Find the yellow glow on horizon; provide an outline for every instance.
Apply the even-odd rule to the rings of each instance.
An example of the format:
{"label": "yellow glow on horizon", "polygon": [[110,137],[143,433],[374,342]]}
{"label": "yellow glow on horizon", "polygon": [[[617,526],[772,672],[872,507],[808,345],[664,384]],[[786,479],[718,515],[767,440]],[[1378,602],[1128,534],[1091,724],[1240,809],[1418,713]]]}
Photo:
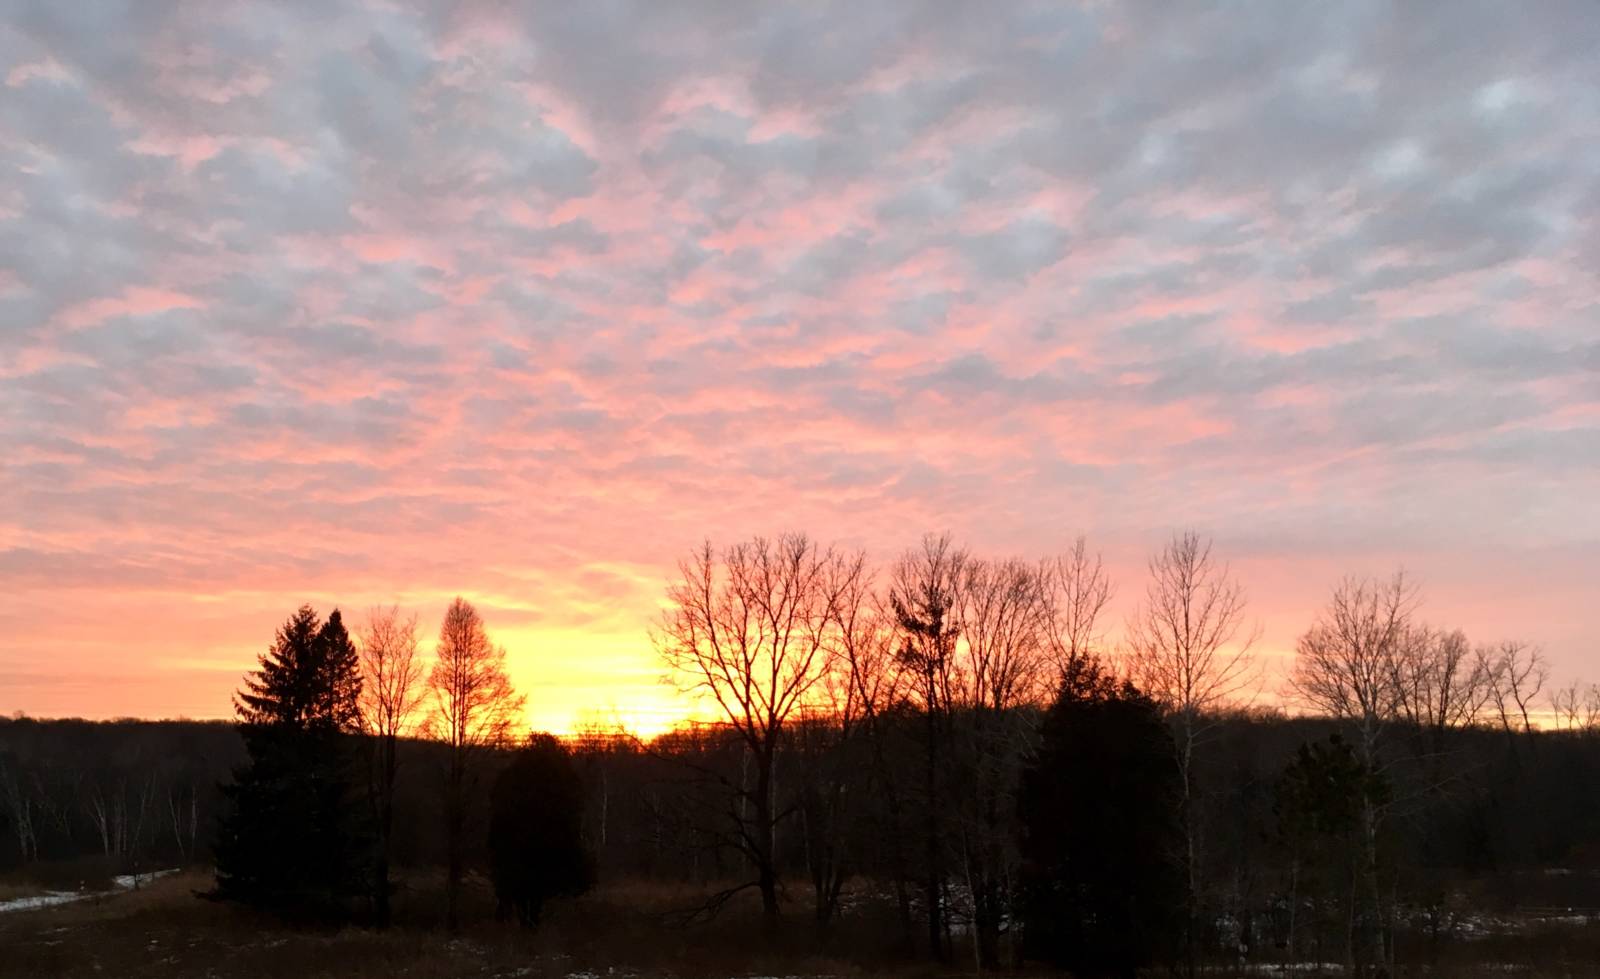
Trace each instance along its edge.
{"label": "yellow glow on horizon", "polygon": [[507,648],[507,666],[516,689],[527,696],[527,717],[530,728],[566,736],[585,728],[620,729],[647,740],[688,721],[709,719],[704,707],[663,680],[664,669],[642,626],[636,630],[599,633],[587,629],[539,627],[492,629],[493,636]]}

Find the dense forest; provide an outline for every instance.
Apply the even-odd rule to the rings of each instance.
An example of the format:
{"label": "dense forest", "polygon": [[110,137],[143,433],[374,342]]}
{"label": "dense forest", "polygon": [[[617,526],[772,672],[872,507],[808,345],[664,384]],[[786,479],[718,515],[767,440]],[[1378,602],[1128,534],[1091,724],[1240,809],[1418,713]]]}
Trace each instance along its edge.
{"label": "dense forest", "polygon": [[424,662],[419,622],[395,609],[375,609],[350,632],[340,613],[302,608],[289,617],[236,696],[238,722],[0,720],[0,868],[216,866],[215,897],[288,918],[390,924],[390,898],[415,870],[438,869],[447,881],[440,924],[456,927],[461,886],[489,880],[505,920],[536,928],[544,903],[620,880],[694,884],[703,897],[681,911],[686,924],[753,897],[770,932],[825,935],[853,916],[881,915],[885,954],[989,971],[1038,961],[1094,976],[1156,965],[1192,972],[1213,964],[1323,962],[1376,972],[1432,961],[1506,917],[1600,911],[1600,702],[1580,684],[1555,688],[1535,648],[1516,642],[1481,643],[1421,620],[1416,588],[1403,577],[1339,581],[1300,639],[1290,675],[1267,708],[1244,591],[1202,538],[1184,533],[1153,557],[1137,610],[1114,640],[1102,620],[1113,586],[1084,543],[1047,562],[985,559],[932,536],[884,569],[797,535],[697,551],[681,564],[652,640],[674,680],[705,698],[717,717],[647,740],[599,727],[558,739],[519,729],[523,706],[478,610],[458,598]]}

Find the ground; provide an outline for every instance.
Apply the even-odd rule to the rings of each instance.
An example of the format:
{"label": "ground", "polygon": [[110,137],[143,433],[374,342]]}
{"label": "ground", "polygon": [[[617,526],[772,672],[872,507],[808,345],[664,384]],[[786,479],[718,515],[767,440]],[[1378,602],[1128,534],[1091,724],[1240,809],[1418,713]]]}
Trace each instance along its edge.
{"label": "ground", "polygon": [[[188,872],[141,883],[138,888],[115,887],[61,905],[0,913],[0,979],[70,977],[214,977],[218,979],[319,979],[323,977],[526,977],[546,979],[711,979],[893,976],[897,979],[925,979],[961,972],[962,962],[940,973],[927,966],[897,965],[883,941],[888,929],[869,910],[823,937],[810,925],[798,903],[776,942],[765,939],[754,903],[734,904],[716,921],[687,923],[681,913],[704,895],[655,885],[620,885],[552,906],[540,930],[532,933],[494,920],[487,891],[479,882],[466,903],[470,923],[453,937],[439,928],[437,880],[411,881],[395,903],[402,925],[384,933],[364,928],[322,929],[291,927],[241,908],[199,898],[213,883],[208,874]],[[1600,977],[1600,925],[1589,922],[1532,934],[1516,933],[1471,943],[1427,974],[1437,976]],[[1244,970],[1207,969],[1210,976],[1284,974],[1282,967],[1258,965]],[[42,889],[0,884],[0,902],[40,896]]]}
{"label": "ground", "polygon": [[[618,888],[552,906],[537,933],[494,921],[485,889],[474,888],[466,905],[472,922],[453,937],[439,928],[432,908],[438,904],[430,882],[397,900],[397,915],[407,923],[385,932],[355,927],[328,929],[290,927],[251,911],[198,897],[213,884],[206,873],[181,873],[150,882],[135,890],[115,890],[49,908],[0,914],[0,978],[182,976],[314,979],[321,977],[533,977],[537,979],[619,979],[705,975],[848,975],[862,972],[855,964],[788,948],[763,951],[748,909],[738,908],[719,923],[686,925],[672,912],[694,905],[698,896],[655,887]],[[6,896],[29,896],[14,887]]]}

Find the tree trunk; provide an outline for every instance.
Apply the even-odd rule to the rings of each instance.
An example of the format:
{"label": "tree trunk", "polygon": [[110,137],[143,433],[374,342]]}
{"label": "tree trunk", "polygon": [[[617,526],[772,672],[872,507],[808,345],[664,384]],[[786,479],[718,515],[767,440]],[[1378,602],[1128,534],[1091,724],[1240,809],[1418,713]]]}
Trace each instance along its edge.
{"label": "tree trunk", "polygon": [[945,957],[940,864],[940,847],[939,794],[937,790],[937,719],[935,708],[930,704],[928,708],[927,721],[926,781],[927,791],[926,809],[927,813],[925,850],[926,872],[924,886],[930,956],[942,962]]}
{"label": "tree trunk", "polygon": [[398,751],[397,738],[392,735],[384,735],[379,737],[378,756],[375,774],[374,798],[377,845],[373,869],[372,892],[374,923],[380,929],[388,927],[391,921],[390,884],[390,858],[393,832],[394,796],[398,767]]}
{"label": "tree trunk", "polygon": [[774,762],[772,749],[768,748],[757,756],[757,786],[754,794],[755,824],[753,831],[747,830],[750,837],[762,902],[763,918],[770,935],[775,929],[779,908],[774,851],[775,834],[772,799]]}
{"label": "tree trunk", "polygon": [[459,892],[464,873],[463,837],[464,833],[464,768],[460,757],[452,758],[446,805],[447,841],[446,925],[448,930],[455,931],[459,926]]}
{"label": "tree trunk", "polygon": [[912,954],[915,942],[907,856],[905,850],[905,826],[897,783],[892,776],[884,753],[883,736],[874,713],[868,715],[872,723],[868,733],[871,740],[875,773],[884,794],[885,808],[889,818],[888,843],[901,939],[906,955]]}

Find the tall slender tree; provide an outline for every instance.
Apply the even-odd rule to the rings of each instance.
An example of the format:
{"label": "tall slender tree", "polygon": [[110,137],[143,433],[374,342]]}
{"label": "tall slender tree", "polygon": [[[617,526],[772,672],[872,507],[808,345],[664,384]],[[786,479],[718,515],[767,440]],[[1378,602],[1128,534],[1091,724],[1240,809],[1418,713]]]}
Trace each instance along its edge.
{"label": "tall slender tree", "polygon": [[930,956],[941,960],[947,957],[945,898],[945,821],[941,805],[948,776],[943,769],[958,681],[957,642],[961,634],[959,597],[968,557],[966,550],[956,547],[948,535],[926,535],[920,549],[907,551],[892,568],[888,599],[900,633],[896,661],[909,678],[905,688],[908,698],[923,716],[924,834],[923,894]]}
{"label": "tall slender tree", "polygon": [[1200,905],[1206,894],[1201,879],[1200,829],[1196,803],[1195,756],[1220,708],[1249,691],[1258,680],[1250,652],[1259,631],[1245,621],[1245,590],[1233,577],[1227,565],[1213,558],[1211,541],[1191,531],[1176,535],[1148,561],[1150,577],[1144,600],[1127,624],[1128,668],[1135,684],[1162,708],[1173,728],[1174,757],[1179,776],[1178,816],[1182,833],[1189,902],[1185,940],[1187,974],[1195,975]]}
{"label": "tall slender tree", "polygon": [[429,683],[435,701],[434,730],[449,748],[445,798],[447,861],[447,926],[453,930],[459,923],[459,893],[465,870],[469,790],[477,776],[476,763],[484,748],[508,745],[524,715],[525,698],[516,693],[505,667],[506,651],[492,642],[482,618],[471,604],[458,595],[445,614]]}
{"label": "tall slender tree", "polygon": [[966,563],[957,598],[963,630],[957,649],[958,666],[952,706],[953,757],[947,768],[958,775],[959,789],[940,802],[950,812],[974,928],[974,954],[979,970],[998,968],[1003,924],[1011,916],[1013,883],[1016,878],[1016,794],[1024,759],[1033,745],[1037,713],[1026,708],[1039,704],[1049,686],[1052,625],[1055,617],[1048,580],[1050,567],[1018,560],[973,559]]}
{"label": "tall slender tree", "polygon": [[386,927],[390,916],[390,854],[394,820],[395,790],[399,769],[399,740],[411,730],[425,695],[423,664],[418,655],[418,627],[416,615],[402,616],[397,606],[370,609],[359,637],[363,680],[360,704],[369,753],[368,786],[377,840],[373,874],[373,900],[376,925]]}

